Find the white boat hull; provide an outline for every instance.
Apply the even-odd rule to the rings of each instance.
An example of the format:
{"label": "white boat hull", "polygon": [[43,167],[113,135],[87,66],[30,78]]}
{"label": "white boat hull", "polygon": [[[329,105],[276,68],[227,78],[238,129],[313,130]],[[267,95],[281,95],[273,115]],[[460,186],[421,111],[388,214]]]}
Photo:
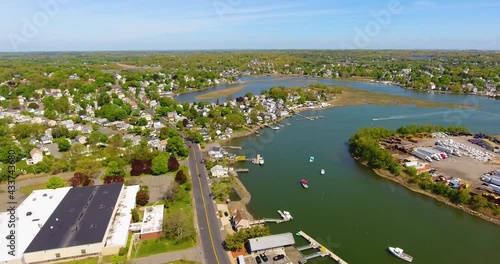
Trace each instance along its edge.
{"label": "white boat hull", "polygon": [[399,248],[389,247],[388,250],[395,256],[399,258],[408,262],[412,262],[413,259],[414,258],[403,252],[403,250]]}

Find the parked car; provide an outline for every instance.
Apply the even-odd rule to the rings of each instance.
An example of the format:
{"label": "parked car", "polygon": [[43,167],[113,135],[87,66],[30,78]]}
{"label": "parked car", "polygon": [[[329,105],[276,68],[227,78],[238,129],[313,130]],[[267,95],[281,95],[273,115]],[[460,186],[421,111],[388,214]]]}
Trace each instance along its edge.
{"label": "parked car", "polygon": [[279,260],[284,259],[285,256],[282,254],[280,254],[273,257],[274,262],[275,261]]}
{"label": "parked car", "polygon": [[262,262],[260,257],[258,255],[255,259],[257,263],[257,264],[261,264]]}
{"label": "parked car", "polygon": [[267,262],[268,261],[268,257],[264,254],[266,253],[261,253],[260,256],[264,262]]}
{"label": "parked car", "polygon": [[224,212],[224,216],[228,217],[226,216],[228,216],[228,212]]}

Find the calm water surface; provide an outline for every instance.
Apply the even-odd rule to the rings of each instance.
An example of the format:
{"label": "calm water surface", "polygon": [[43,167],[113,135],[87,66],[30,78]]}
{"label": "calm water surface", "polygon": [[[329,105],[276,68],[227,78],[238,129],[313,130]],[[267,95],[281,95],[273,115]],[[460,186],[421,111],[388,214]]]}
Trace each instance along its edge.
{"label": "calm water surface", "polygon": [[[319,80],[327,84],[343,84],[363,89],[436,101],[462,103],[481,106],[481,109],[466,110],[462,109],[366,106],[336,108],[317,112],[305,112],[304,115],[321,115],[326,118],[314,121],[303,121],[298,117],[285,120],[281,129],[277,131],[269,129],[262,130],[261,135],[232,140],[229,145],[240,145],[244,149],[238,153],[251,157],[258,153],[265,157],[265,166],[246,164],[240,166],[251,168],[250,172],[239,177],[253,196],[248,208],[256,218],[277,217],[277,209],[290,211],[295,220],[286,223],[270,225],[274,233],[305,231],[351,264],[360,263],[404,263],[389,254],[385,249],[389,246],[400,246],[415,258],[413,263],[438,264],[467,263],[500,264],[500,228],[492,224],[413,192],[377,176],[371,171],[353,161],[347,150],[347,140],[359,127],[378,126],[393,128],[413,123],[429,123],[445,125],[465,125],[471,130],[498,134],[500,130],[499,101],[477,97],[411,92],[393,86],[361,83],[343,83],[327,80]],[[319,81],[299,78],[280,79],[273,77],[247,78],[247,88],[234,96],[240,96],[249,91],[256,93],[273,86],[296,86]],[[307,263],[335,263],[329,259],[316,258]],[[310,188],[306,190],[299,185],[301,178],[309,181]],[[185,94],[176,99],[192,101],[194,94]],[[301,237],[296,237],[296,244],[301,245],[306,244]],[[315,162],[309,163],[309,156],[315,156]],[[326,175],[320,175],[320,169],[325,169]]]}

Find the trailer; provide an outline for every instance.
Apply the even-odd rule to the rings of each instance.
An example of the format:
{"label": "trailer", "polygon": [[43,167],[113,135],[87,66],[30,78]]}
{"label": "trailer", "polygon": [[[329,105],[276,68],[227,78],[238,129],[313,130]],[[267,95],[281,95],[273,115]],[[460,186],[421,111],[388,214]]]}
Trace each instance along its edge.
{"label": "trailer", "polygon": [[489,184],[489,188],[490,186],[491,188],[495,193],[500,194],[500,186],[492,184]]}
{"label": "trailer", "polygon": [[415,150],[411,152],[411,154],[423,160],[430,162],[432,162],[432,159],[428,156],[416,150]]}
{"label": "trailer", "polygon": [[436,149],[446,153],[449,154],[453,154],[454,150],[453,152],[453,149],[446,147],[438,145],[437,144]]}
{"label": "trailer", "polygon": [[489,183],[499,186],[500,186],[500,177],[492,176],[491,175]]}

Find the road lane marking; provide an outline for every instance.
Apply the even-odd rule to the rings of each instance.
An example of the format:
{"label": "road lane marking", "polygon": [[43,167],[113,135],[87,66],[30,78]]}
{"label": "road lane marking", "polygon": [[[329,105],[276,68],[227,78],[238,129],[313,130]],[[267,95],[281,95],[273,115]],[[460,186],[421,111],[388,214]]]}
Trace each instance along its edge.
{"label": "road lane marking", "polygon": [[[211,241],[212,247],[215,257],[217,264],[220,264],[217,253],[215,247],[209,221],[207,209],[204,197],[203,189],[202,187],[201,180],[199,177],[198,182],[199,180],[200,189],[203,205],[205,210],[205,214],[207,222],[208,229],[209,235]],[[197,173],[199,175],[200,175],[199,172],[198,164],[197,163],[195,165]],[[195,150],[193,148],[193,150],[195,161],[196,162],[196,154]]]}

